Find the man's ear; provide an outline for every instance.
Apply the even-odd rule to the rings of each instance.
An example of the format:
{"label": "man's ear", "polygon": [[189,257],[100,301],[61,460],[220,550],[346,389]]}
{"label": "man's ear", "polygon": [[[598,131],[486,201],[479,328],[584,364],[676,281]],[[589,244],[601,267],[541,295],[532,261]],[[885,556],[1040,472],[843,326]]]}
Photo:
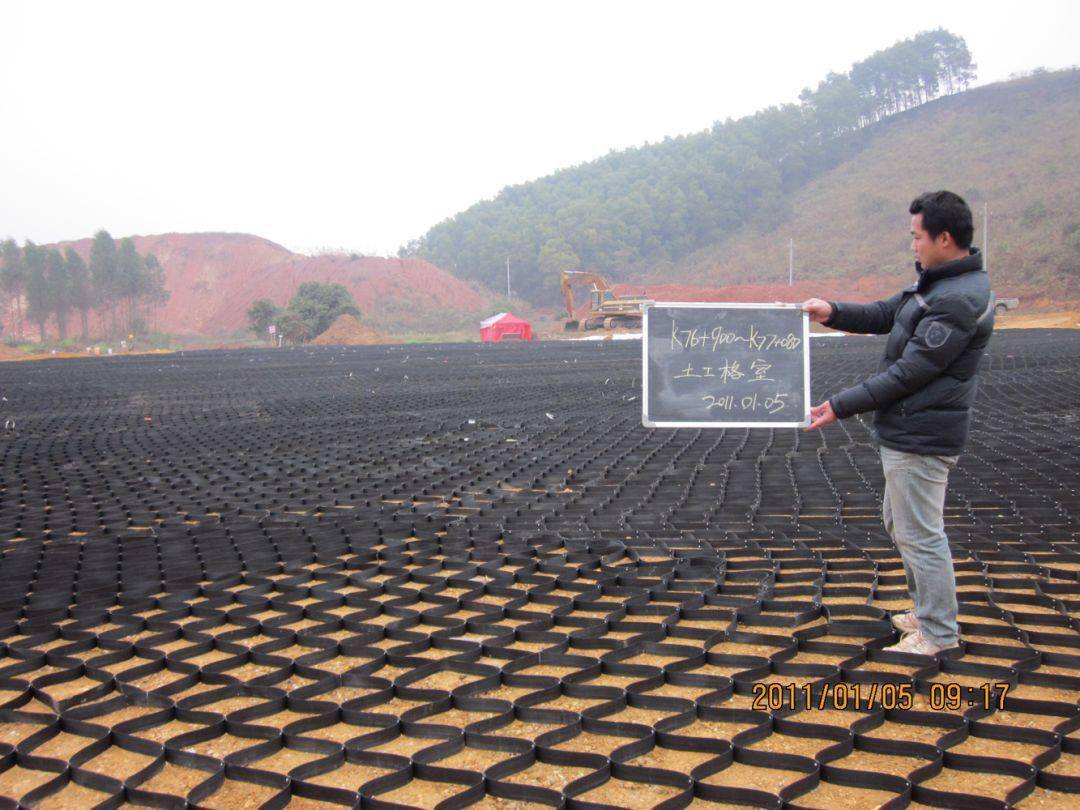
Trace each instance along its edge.
{"label": "man's ear", "polygon": [[948,230],[940,232],[934,241],[942,248],[947,249],[950,247],[955,246],[955,241],[951,234]]}

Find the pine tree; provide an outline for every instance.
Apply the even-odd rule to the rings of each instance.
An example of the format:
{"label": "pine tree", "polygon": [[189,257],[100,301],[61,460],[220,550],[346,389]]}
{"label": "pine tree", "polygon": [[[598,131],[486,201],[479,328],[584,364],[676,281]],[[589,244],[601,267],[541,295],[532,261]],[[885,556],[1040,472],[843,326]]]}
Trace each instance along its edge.
{"label": "pine tree", "polygon": [[40,343],[44,343],[46,339],[45,329],[50,313],[49,293],[46,267],[47,261],[46,250],[27,240],[23,249],[23,254],[26,268],[25,289],[27,304],[27,317],[38,326]]}
{"label": "pine tree", "polygon": [[89,270],[86,264],[78,253],[69,246],[65,251],[65,261],[67,274],[69,282],[70,300],[71,306],[79,311],[81,326],[81,339],[85,342],[89,340],[89,313],[93,304],[93,298]]}
{"label": "pine tree", "polygon": [[3,262],[2,272],[0,272],[0,288],[9,296],[9,310],[14,333],[21,336],[23,328],[22,317],[22,298],[25,291],[26,269],[23,252],[14,239],[6,239],[0,246],[0,258]]}
{"label": "pine tree", "polygon": [[[91,254],[89,267],[94,306],[99,318],[99,324],[103,332],[110,335],[115,333],[115,312],[114,308],[117,271],[117,250],[115,242],[107,231],[101,229],[94,236],[91,248]],[[106,312],[110,315],[110,327],[106,329],[105,322]]]}

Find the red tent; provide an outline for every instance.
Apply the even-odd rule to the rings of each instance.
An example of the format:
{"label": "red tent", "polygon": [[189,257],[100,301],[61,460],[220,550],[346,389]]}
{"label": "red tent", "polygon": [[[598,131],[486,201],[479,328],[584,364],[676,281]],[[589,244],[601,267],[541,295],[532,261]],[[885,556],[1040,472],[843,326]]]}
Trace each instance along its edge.
{"label": "red tent", "polygon": [[497,342],[505,339],[520,340],[532,340],[532,330],[529,322],[508,312],[503,312],[482,321],[480,325],[481,342]]}

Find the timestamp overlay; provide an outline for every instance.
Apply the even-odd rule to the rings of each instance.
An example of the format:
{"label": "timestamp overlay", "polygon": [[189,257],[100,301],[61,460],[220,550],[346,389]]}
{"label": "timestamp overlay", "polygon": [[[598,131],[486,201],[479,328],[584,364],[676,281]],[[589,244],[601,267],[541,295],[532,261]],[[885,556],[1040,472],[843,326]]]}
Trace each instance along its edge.
{"label": "timestamp overlay", "polygon": [[[849,682],[804,684],[761,681],[752,686],[752,709],[762,711],[778,711],[787,709],[872,711],[876,709],[893,710],[911,710],[915,705],[916,688],[910,683]],[[964,708],[1003,709],[1010,686],[1009,682],[987,682],[974,687],[964,687],[957,683],[930,683],[926,700],[933,711],[956,711]]]}

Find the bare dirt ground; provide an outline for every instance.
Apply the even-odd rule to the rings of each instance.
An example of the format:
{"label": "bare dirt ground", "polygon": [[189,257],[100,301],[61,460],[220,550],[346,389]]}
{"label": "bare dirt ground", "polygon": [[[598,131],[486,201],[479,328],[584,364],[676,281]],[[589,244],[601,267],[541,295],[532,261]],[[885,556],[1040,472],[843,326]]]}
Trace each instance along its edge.
{"label": "bare dirt ground", "polygon": [[1041,312],[1025,312],[1021,310],[1007,313],[997,316],[995,323],[995,329],[1046,328],[1060,328],[1073,329],[1080,328],[1080,310],[1076,309]]}

